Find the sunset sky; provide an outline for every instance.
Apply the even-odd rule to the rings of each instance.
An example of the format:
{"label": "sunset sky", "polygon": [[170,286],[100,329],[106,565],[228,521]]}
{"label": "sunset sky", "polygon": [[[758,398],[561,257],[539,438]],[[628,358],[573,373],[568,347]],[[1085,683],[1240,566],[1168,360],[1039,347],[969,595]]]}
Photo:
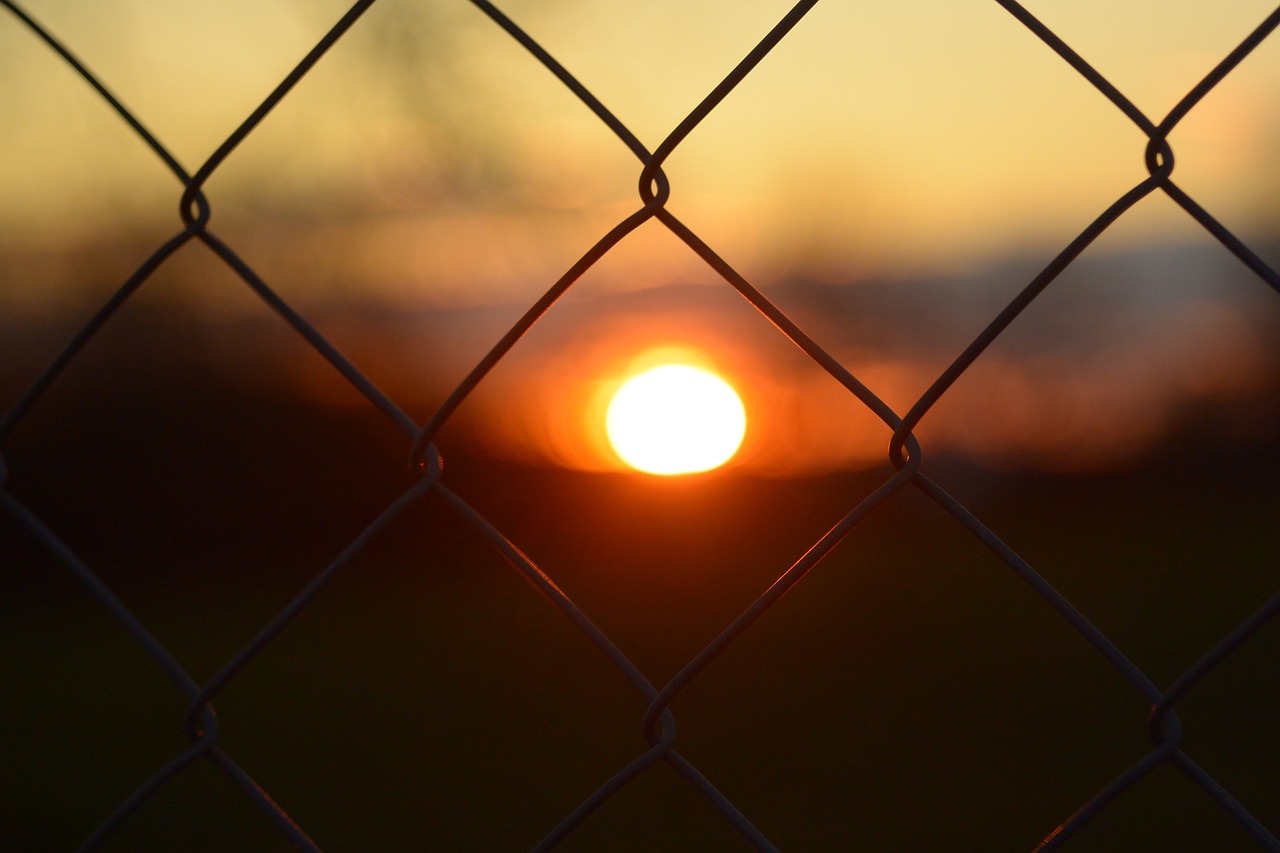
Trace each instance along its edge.
{"label": "sunset sky", "polygon": [[[671,158],[672,209],[732,260],[765,275],[808,266],[843,281],[868,268],[932,268],[1025,246],[1059,246],[1143,175],[1143,136],[1123,115],[998,5],[925,1],[890,4],[821,3]],[[447,301],[526,289],[520,277],[560,267],[636,204],[637,163],[621,143],[513,41],[468,3],[425,3],[379,2],[209,182],[216,226],[227,232],[335,221],[364,246],[413,243],[375,272],[416,299]],[[89,6],[36,0],[29,5],[192,171],[253,108],[346,7],[337,2],[218,3],[100,2]],[[5,249],[75,239],[123,221],[149,231],[175,223],[176,186],[164,167],[63,63],[7,13],[0,21],[0,123],[0,222]],[[672,2],[616,4],[513,2],[504,7],[653,148],[787,9],[787,3],[720,4]],[[1027,4],[1156,121],[1271,10],[1265,1],[1182,8],[1149,1]],[[1280,140],[1280,46],[1266,42],[1173,133],[1179,184],[1229,224],[1249,232],[1275,219],[1280,177],[1259,180]],[[1165,198],[1153,198],[1128,217],[1117,240],[1186,239],[1194,231]],[[681,276],[688,254],[658,237],[625,285],[663,284]]]}
{"label": "sunset sky", "polygon": [[[800,279],[847,289],[855,312],[863,280],[958,281],[996,309],[1103,209],[1144,177],[1144,136],[1124,115],[996,3],[820,3],[670,158],[671,210],[767,294]],[[284,295],[301,306],[362,304],[403,311],[493,310],[456,326],[437,318],[431,371],[407,369],[339,316],[326,327],[389,388],[455,383],[510,322],[605,232],[639,206],[635,157],[535,60],[469,3],[378,2],[208,181],[213,229]],[[178,230],[178,184],[164,166],[70,69],[7,12],[0,19],[0,253],[10,273],[0,280],[0,304],[15,315],[63,305],[67,297],[110,293],[154,247]],[[347,8],[341,2],[32,2],[25,6],[94,71],[193,172]],[[578,2],[502,4],[652,149],[790,7],[788,3]],[[1280,40],[1272,37],[1191,113],[1172,134],[1178,185],[1266,256],[1280,220]],[[1156,121],[1272,10],[1267,2],[1204,3],[1191,10],[1151,1],[1026,4]],[[795,354],[785,343],[749,344],[723,316],[702,322],[683,295],[666,304],[661,335],[652,316],[620,334],[635,345],[599,352],[596,338],[538,332],[491,384],[524,388],[548,412],[591,396],[594,375],[554,387],[528,382],[552,363],[622,364],[654,346],[700,342],[730,370],[754,377],[746,397],[816,384],[851,402],[827,377],[803,379],[777,365]],[[1090,256],[1125,258],[1160,247],[1222,255],[1178,317],[1205,317],[1195,335],[1238,345],[1185,370],[1219,377],[1272,369],[1235,301],[1197,315],[1214,287],[1264,290],[1170,200],[1156,193],[1104,235]],[[718,284],[704,264],[655,222],[634,233],[583,279],[573,298]],[[982,324],[975,315],[929,353],[899,347],[883,328],[856,339],[848,323],[822,340],[870,377],[893,406],[908,406]],[[193,246],[169,264],[156,283],[218,317],[261,311],[220,266]],[[1044,412],[1034,393],[1040,374],[1025,361],[1010,374],[995,371],[968,407]],[[795,443],[814,442],[812,431],[848,437],[846,414],[795,426]],[[881,425],[834,454],[842,459],[882,453],[887,433]],[[1106,348],[1094,356],[1098,372],[1072,378],[1086,398],[1116,363]],[[1127,304],[1138,318],[1155,293],[1149,283]],[[1180,326],[1143,332],[1166,348]],[[1134,386],[1110,374],[1111,394],[1131,397]],[[818,323],[821,315],[801,301],[783,306]],[[1143,365],[1151,350],[1126,341],[1128,357]],[[959,415],[951,430],[963,445],[969,421]],[[1181,373],[1155,389],[1195,384]],[[1080,361],[1068,352],[1053,375]],[[420,327],[392,331],[409,341]]]}

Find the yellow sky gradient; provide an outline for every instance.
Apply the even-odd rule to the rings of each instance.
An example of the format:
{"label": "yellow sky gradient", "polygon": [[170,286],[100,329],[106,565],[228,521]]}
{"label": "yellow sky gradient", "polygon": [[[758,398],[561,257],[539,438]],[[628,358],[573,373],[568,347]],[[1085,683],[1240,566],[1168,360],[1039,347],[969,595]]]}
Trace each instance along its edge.
{"label": "yellow sky gradient", "polygon": [[[923,0],[899,3],[821,3],[669,159],[673,211],[744,272],[767,281],[800,270],[840,282],[887,269],[907,272],[943,268],[1016,249],[1061,247],[1116,197],[1143,178],[1143,136],[1123,115],[997,4]],[[482,301],[539,292],[603,232],[637,206],[638,163],[616,139],[521,48],[470,5],[384,1],[376,5],[208,182],[215,230],[278,276],[300,263],[311,288],[374,287],[391,298],[425,302]],[[192,171],[344,11],[341,2],[32,2],[26,8],[74,50]],[[178,187],[162,165],[69,69],[9,14],[0,21],[0,248],[58,250],[124,224],[147,235],[175,230]],[[789,3],[524,1],[503,6],[653,148],[786,10]],[[1092,2],[1027,4],[1155,120],[1270,12],[1267,2],[1184,5]],[[1280,184],[1273,156],[1280,140],[1280,41],[1266,42],[1175,129],[1178,183],[1229,226],[1248,234],[1275,224]],[[699,262],[666,235],[645,233],[621,249],[632,259],[613,284],[634,287],[701,279]],[[1161,196],[1145,200],[1106,239],[1122,243],[1201,238],[1184,214]]]}
{"label": "yellow sky gradient", "polygon": [[[667,160],[671,210],[896,410],[904,413],[1001,306],[1106,207],[1145,178],[1143,133],[996,2],[827,3],[819,4]],[[206,183],[214,231],[387,391],[425,418],[527,307],[607,231],[638,208],[639,162],[613,134],[523,49],[469,3],[380,0]],[[930,445],[1066,468],[1118,465],[1155,441],[1188,401],[1246,400],[1280,376],[1255,296],[1266,288],[1171,201],[1157,192],[1121,218],[944,399],[917,431]],[[735,465],[773,474],[882,463],[890,430],[792,346],[657,221],[648,222],[607,254],[502,362],[458,415],[501,452],[587,469],[619,467],[604,442],[598,399],[633,360],[656,347],[694,347],[741,389],[749,414],[747,439]],[[0,310],[64,321],[68,298],[101,302],[164,240],[178,231],[179,183],[91,89],[11,15],[0,14]],[[26,7],[91,68],[183,164],[194,172],[345,11],[343,2],[31,1]],[[653,149],[790,7],[778,2],[524,0],[501,5]],[[1271,11],[1266,3],[1088,2],[1026,4],[1156,122]],[[1175,182],[1264,256],[1274,250],[1280,212],[1280,35],[1259,48],[1174,129]],[[261,317],[266,310],[219,260],[193,242],[163,266],[140,298],[178,295],[204,319]],[[361,401],[308,351],[304,367],[279,354],[277,381],[330,402]],[[806,280],[849,287],[836,307],[796,299],[784,286]],[[1172,248],[1173,272],[1123,267],[1152,245]],[[262,354],[240,328],[217,357],[254,363]],[[1061,317],[1078,321],[1057,350],[1035,337]],[[876,302],[895,280],[922,288],[887,307]],[[632,310],[635,294],[670,294]],[[1096,334],[1109,323],[1128,323],[1121,333]],[[1083,267],[1108,252],[1117,264]],[[947,303],[947,281],[965,298]]]}

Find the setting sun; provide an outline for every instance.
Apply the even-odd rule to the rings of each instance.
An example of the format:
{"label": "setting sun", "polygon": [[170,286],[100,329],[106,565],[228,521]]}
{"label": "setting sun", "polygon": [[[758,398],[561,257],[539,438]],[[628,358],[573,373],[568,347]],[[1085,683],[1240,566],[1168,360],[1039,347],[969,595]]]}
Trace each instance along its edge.
{"label": "setting sun", "polygon": [[736,391],[722,379],[702,369],[682,364],[666,364],[646,371],[628,380],[613,397],[607,410],[606,427],[611,446],[627,464],[643,472],[662,475],[695,473],[716,468],[730,459],[742,443],[746,426],[745,409]]}

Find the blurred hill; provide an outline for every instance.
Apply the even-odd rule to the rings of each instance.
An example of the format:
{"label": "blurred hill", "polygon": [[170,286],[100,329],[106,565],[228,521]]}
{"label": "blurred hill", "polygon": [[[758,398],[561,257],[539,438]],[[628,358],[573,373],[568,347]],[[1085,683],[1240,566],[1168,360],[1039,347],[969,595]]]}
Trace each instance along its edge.
{"label": "blurred hill", "polygon": [[[1120,254],[1086,254],[1049,287],[943,398],[917,430],[928,447],[1008,467],[1123,468],[1190,424],[1214,442],[1274,440],[1280,377],[1280,297],[1217,245],[1176,245]],[[646,348],[674,343],[705,351],[738,381],[756,415],[755,452],[769,456],[776,474],[880,464],[888,432],[721,281],[620,290],[583,280],[521,341],[458,413],[452,439],[492,454],[546,464],[599,467],[547,442],[557,419],[585,409],[585,393]],[[159,271],[89,346],[43,404],[87,411],[93,400],[133,394],[143,409],[162,407],[161,399],[200,396],[216,388],[329,409],[368,405],[303,340],[213,259],[196,251]],[[838,286],[797,278],[761,284],[766,294],[895,410],[902,414],[1039,269],[1040,260],[1022,256],[929,278],[867,278]],[[380,287],[313,293],[288,276],[276,289],[420,424],[525,309],[527,301],[445,305]],[[115,285],[95,273],[91,255],[72,256],[60,272],[82,281],[79,302],[64,295],[41,307],[23,306],[22,290],[35,256],[0,263],[13,289],[0,325],[0,387],[9,406],[95,308],[88,296],[105,299]],[[572,431],[561,443],[586,441]]]}
{"label": "blurred hill", "polygon": [[[786,849],[1028,848],[1146,750],[1145,701],[1002,562],[923,496],[908,487],[879,509],[676,701],[683,752]],[[1276,295],[1217,257],[1192,251],[1152,267],[1142,255],[1082,264],[980,361],[933,416],[954,432],[922,430],[926,470],[1061,590],[1159,683],[1167,684],[1274,592],[1278,494]],[[325,847],[407,849],[427,838],[453,849],[524,849],[644,747],[637,728],[644,703],[588,643],[443,502],[428,496],[379,535],[217,700],[224,747]],[[110,322],[4,443],[8,488],[94,570],[199,681],[217,671],[412,482],[408,438],[353,391],[294,333],[245,296],[234,280],[196,282],[198,291],[243,301],[231,315],[165,288],[162,276]],[[831,384],[731,293],[700,284],[566,299],[511,356],[440,437],[446,483],[530,555],[655,683],[668,678],[892,471],[882,459],[781,475],[744,466],[677,480],[573,470],[512,443],[511,412],[537,419],[520,391],[609,344],[633,324],[709,336],[729,364],[771,364],[752,375],[806,397]],[[0,517],[0,672],[8,688],[0,709],[0,843],[31,851],[74,847],[133,789],[181,750],[184,699],[73,575],[7,513]],[[770,294],[848,364],[903,404],[1035,270],[1026,259],[942,281],[867,281],[841,287],[791,282]],[[420,421],[523,306],[432,307],[302,300],[301,310]],[[1192,748],[1264,822],[1275,823],[1276,703],[1272,625],[1182,703]],[[270,849],[280,841],[234,787],[201,761],[121,828],[120,849]],[[724,821],[680,781],[656,767],[585,824],[573,841],[583,849],[717,849],[737,843]],[[1143,783],[1092,825],[1108,845],[1230,850],[1242,832],[1172,770]],[[1159,426],[1141,443],[1076,466],[1052,457],[1079,444],[1039,446],[1033,413],[1069,391],[1072,407]],[[0,322],[2,398],[8,407],[93,307],[83,303],[44,317],[8,312]],[[1081,429],[1086,441],[1105,445],[1117,435]],[[1009,392],[1009,370],[1026,378]]]}

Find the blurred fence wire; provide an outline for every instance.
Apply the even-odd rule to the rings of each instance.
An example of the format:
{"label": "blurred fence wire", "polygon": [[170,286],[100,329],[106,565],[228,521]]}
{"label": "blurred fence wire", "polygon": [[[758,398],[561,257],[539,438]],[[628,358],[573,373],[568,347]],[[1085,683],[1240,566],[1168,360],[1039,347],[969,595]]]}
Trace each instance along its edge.
{"label": "blurred fence wire", "polygon": [[[776,849],[769,839],[677,748],[672,702],[700,673],[884,501],[900,489],[917,489],[952,516],[1030,586],[1098,652],[1099,665],[1115,668],[1149,706],[1150,751],[1069,815],[1046,815],[1046,829],[1059,820],[1036,849],[1057,849],[1120,795],[1166,764],[1177,768],[1265,849],[1280,850],[1280,839],[1183,749],[1184,735],[1176,707],[1187,692],[1280,611],[1280,594],[1271,598],[1168,686],[1161,689],[1076,607],[979,519],[924,471],[922,449],[913,432],[954,383],[1004,331],[1093,241],[1144,197],[1163,192],[1272,289],[1280,292],[1280,275],[1173,181],[1174,155],[1167,137],[1201,100],[1280,25],[1280,8],[1273,12],[1157,122],[1149,117],[1066,43],[1015,0],[995,0],[1031,34],[1072,67],[1146,135],[1146,176],[1111,204],[1036,275],[956,358],[905,414],[894,411],[847,366],[831,356],[666,207],[671,187],[662,165],[691,133],[818,2],[799,1],[652,151],[545,48],[491,2],[472,3],[528,51],[627,146],[639,162],[639,206],[607,232],[531,306],[423,424],[405,412],[254,271],[253,267],[210,229],[211,202],[204,190],[208,180],[295,86],[358,21],[374,0],[357,1],[233,133],[193,172],[189,172],[55,33],[45,29],[15,2],[0,1],[17,20],[72,67],[167,166],[179,182],[181,228],[154,251],[84,325],[0,420],[0,442],[4,441],[89,341],[177,250],[192,241],[202,243],[408,438],[417,479],[208,681],[199,684],[105,582],[40,518],[5,488],[0,494],[4,507],[113,614],[185,696],[189,707],[180,724],[191,744],[127,795],[84,841],[82,850],[97,847],[194,762],[212,762],[270,819],[289,842],[309,851],[319,846],[223,748],[213,703],[339,572],[402,511],[431,492],[445,500],[577,628],[622,673],[647,705],[640,726],[646,747],[578,805],[547,819],[551,828],[534,849],[552,849],[631,781],[662,761],[688,780],[737,831],[759,850]],[[897,473],[868,494],[664,685],[654,684],[592,620],[513,541],[448,486],[435,438],[457,409],[513,347],[586,272],[632,232],[652,219],[674,234],[774,326],[894,431],[887,455]],[[8,465],[0,456],[0,487],[7,478]]]}

